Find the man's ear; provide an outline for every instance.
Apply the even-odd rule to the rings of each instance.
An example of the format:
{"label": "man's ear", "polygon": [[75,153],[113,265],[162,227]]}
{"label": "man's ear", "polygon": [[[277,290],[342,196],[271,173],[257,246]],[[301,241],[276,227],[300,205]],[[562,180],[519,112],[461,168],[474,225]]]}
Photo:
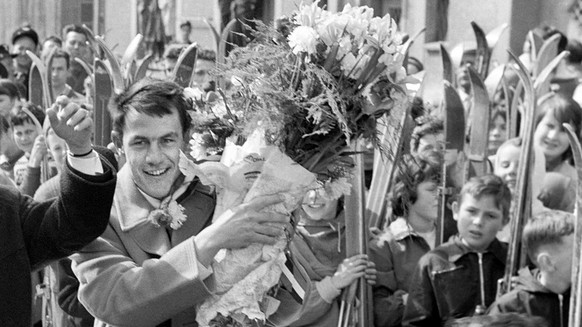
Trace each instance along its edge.
{"label": "man's ear", "polygon": [[115,131],[112,131],[111,134],[111,138],[118,152],[118,154],[122,154],[124,153],[123,149],[122,136],[119,132]]}
{"label": "man's ear", "polygon": [[456,201],[455,200],[452,204],[452,209],[453,217],[455,221],[458,221],[459,205],[460,204]]}
{"label": "man's ear", "polygon": [[545,252],[539,252],[536,258],[536,260],[538,264],[539,269],[545,272],[553,272],[555,269],[554,261],[552,259],[549,253],[544,251]]}

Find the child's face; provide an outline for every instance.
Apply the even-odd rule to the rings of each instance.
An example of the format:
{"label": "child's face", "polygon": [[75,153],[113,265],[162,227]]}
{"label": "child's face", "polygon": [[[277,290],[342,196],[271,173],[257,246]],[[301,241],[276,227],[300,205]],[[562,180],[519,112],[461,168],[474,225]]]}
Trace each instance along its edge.
{"label": "child's face", "polygon": [[417,153],[421,153],[425,151],[440,151],[444,150],[444,146],[445,142],[444,135],[443,133],[438,133],[436,134],[429,134],[422,136],[419,140]]}
{"label": "child's face", "polygon": [[498,206],[493,196],[489,195],[484,195],[477,199],[469,194],[465,194],[461,199],[460,203],[457,202],[453,203],[453,216],[456,221],[460,236],[466,243],[470,247],[475,251],[481,252],[485,250],[495,238],[497,233],[503,228],[503,215],[501,210]]}
{"label": "child's face", "polygon": [[304,197],[303,201],[302,208],[311,220],[332,220],[336,218],[337,212],[338,200],[330,200],[326,198],[323,189],[318,189],[316,190],[310,190]]}
{"label": "child's face", "polygon": [[556,293],[561,294],[565,292],[571,286],[572,262],[572,256],[574,240],[574,234],[569,234],[571,235],[561,237],[561,243],[552,245],[547,248],[547,252],[551,257],[553,264],[550,271],[544,271],[545,269],[541,268],[543,273],[545,274],[545,278],[551,285],[551,290]]}
{"label": "child's face", "polygon": [[416,201],[410,206],[409,211],[411,213],[413,213],[420,217],[433,221],[437,221],[436,220],[438,213],[437,183],[433,181],[426,181],[419,184],[416,189],[417,197]]}
{"label": "child's face", "polygon": [[26,121],[23,125],[17,125],[13,127],[13,131],[14,139],[18,148],[27,153],[30,153],[34,144],[34,140],[38,135],[35,125]]}
{"label": "child's face", "polygon": [[550,109],[545,115],[536,128],[534,135],[534,144],[542,149],[547,161],[555,160],[568,150],[570,145],[567,135],[560,122],[554,117],[553,113]]}
{"label": "child's face", "polygon": [[507,137],[507,132],[506,121],[502,116],[498,115],[492,120],[489,132],[489,136],[488,147],[491,154],[493,154],[499,147],[502,143],[506,141]]}
{"label": "child's face", "polygon": [[516,185],[517,177],[517,172],[519,164],[520,148],[512,145],[506,145],[498,150],[497,154],[495,170],[495,174],[503,179],[513,194]]}

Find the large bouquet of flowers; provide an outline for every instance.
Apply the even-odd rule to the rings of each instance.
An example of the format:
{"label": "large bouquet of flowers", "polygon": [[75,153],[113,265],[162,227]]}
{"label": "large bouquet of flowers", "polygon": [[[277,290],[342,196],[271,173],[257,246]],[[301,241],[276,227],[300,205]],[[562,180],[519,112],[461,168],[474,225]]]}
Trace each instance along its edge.
{"label": "large bouquet of flowers", "polygon": [[[403,83],[405,78],[401,40],[394,21],[388,16],[374,17],[372,8],[346,6],[342,12],[333,13],[320,8],[316,0],[312,5],[302,5],[292,18],[280,20],[275,28],[258,23],[253,40],[247,47],[235,49],[217,73],[219,79],[232,81],[232,88],[213,97],[210,101],[197,100],[197,134],[190,143],[198,145],[194,155],[211,155],[217,153],[216,149],[224,147],[221,162],[201,164],[203,171],[217,187],[218,198],[217,215],[228,208],[262,194],[285,192],[288,197],[284,204],[271,210],[288,213],[296,208],[308,188],[323,186],[328,195],[336,198],[350,191],[349,179],[353,167],[349,145],[352,140],[364,138],[379,147],[376,125],[377,118],[409,102]],[[216,291],[217,296],[201,305],[197,319],[202,326],[214,324],[225,316],[235,317],[237,321],[265,320],[273,310],[259,305],[270,288],[277,284],[285,258],[283,252],[287,241],[284,237],[274,247],[262,246],[226,251],[213,267],[216,279],[223,282]],[[262,174],[253,176],[259,170]],[[218,315],[220,319],[211,320]]]}

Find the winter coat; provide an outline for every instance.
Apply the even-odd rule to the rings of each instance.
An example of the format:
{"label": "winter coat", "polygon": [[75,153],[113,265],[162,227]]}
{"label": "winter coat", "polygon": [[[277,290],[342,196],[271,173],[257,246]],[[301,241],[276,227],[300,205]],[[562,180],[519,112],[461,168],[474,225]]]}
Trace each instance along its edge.
{"label": "winter coat", "polygon": [[495,300],[498,279],[503,277],[507,251],[507,245],[494,239],[485,252],[481,253],[474,252],[461,241],[460,237],[456,236],[446,243],[429,252],[420,259],[411,279],[408,299],[404,313],[403,326],[442,326],[449,320],[473,315],[478,305],[482,307],[483,310]]}
{"label": "winter coat", "polygon": [[370,242],[369,255],[371,260],[376,264],[377,274],[376,284],[373,288],[374,300],[374,322],[376,327],[393,326],[401,326],[405,303],[402,296],[408,292],[410,279],[418,262],[423,255],[430,251],[430,247],[425,240],[412,229],[405,219],[400,217],[390,224],[386,231]]}

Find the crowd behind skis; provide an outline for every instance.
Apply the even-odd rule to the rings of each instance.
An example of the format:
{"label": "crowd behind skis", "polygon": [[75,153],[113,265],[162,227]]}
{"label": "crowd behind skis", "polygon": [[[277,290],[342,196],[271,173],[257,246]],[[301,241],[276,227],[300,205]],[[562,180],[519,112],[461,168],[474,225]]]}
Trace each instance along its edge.
{"label": "crowd behind skis", "polygon": [[[410,114],[415,126],[407,136],[406,152],[396,160],[396,169],[387,198],[386,213],[377,228],[371,228],[368,255],[346,256],[343,199],[328,201],[321,195],[322,189],[309,191],[298,213],[300,219],[289,247],[293,261],[307,276],[304,289],[316,294],[320,302],[303,300],[303,314],[286,322],[290,326],[337,326],[340,291],[364,275],[373,289],[374,326],[568,326],[574,233],[577,172],[573,162],[573,153],[563,123],[570,123],[579,137],[582,127],[582,88],[575,87],[582,76],[582,44],[549,27],[542,27],[532,32],[543,41],[558,33],[560,39],[556,56],[565,49],[570,53],[554,70],[551,91],[539,97],[536,105],[533,150],[531,211],[522,232],[522,241],[527,251],[527,260],[512,281],[512,291],[498,295],[498,281],[505,276],[512,202],[524,193],[516,189],[520,155],[525,140],[521,137],[508,138],[508,108],[519,81],[514,69],[504,69],[505,92],[499,83],[492,97],[488,142],[488,174],[470,178],[458,187],[445,205],[444,238],[441,245],[436,230],[446,144],[442,108],[423,100],[420,94],[413,98]],[[54,96],[63,96],[90,110],[95,96],[90,77],[74,58],[92,62],[94,55],[85,29],[72,25],[65,28],[62,36],[49,36],[43,39],[29,26],[16,28],[8,45],[0,45],[0,59],[5,75],[0,81],[0,182],[42,202],[59,194],[59,177],[67,149],[64,141],[48,128],[39,131],[35,121],[45,122],[45,110],[29,101],[29,74],[32,62],[25,50],[35,53],[44,61],[51,54],[52,62],[49,75]],[[86,297],[116,287],[117,281],[97,277],[120,266],[90,267],[100,260],[98,249],[72,258],[63,259],[32,275],[34,291],[32,323],[36,326],[92,326],[95,319],[113,324],[130,325],[133,318],[124,317],[115,294],[105,300],[115,302],[104,311],[101,303]],[[472,92],[466,68],[474,64],[475,49],[465,49],[461,65],[456,69],[454,82],[464,106],[467,126],[480,123],[472,120]],[[200,49],[192,84],[208,93],[216,87],[209,73],[215,64],[214,51]],[[162,69],[148,74],[163,79],[173,71],[181,51],[186,45],[177,43],[169,46],[164,56]],[[132,164],[116,146],[94,148],[117,169]],[[140,310],[166,312],[155,317],[155,323],[177,319],[177,313],[162,306],[152,306]],[[120,248],[129,247],[122,238],[112,237],[120,230],[111,228],[99,240]],[[409,75],[423,77],[423,63],[410,56],[407,69]],[[138,91],[146,92],[147,86],[138,85],[117,99],[117,106],[134,99]],[[533,46],[527,42],[520,60],[530,69],[533,65],[528,53]],[[125,254],[139,270],[150,261],[133,257],[130,249]],[[127,298],[136,301],[143,294],[141,290],[126,288]],[[154,85],[174,90],[175,86],[151,80]],[[78,296],[79,283],[91,290]],[[45,157],[50,158],[46,173],[41,168]],[[368,186],[373,172],[367,167]],[[161,292],[151,296],[161,298],[167,296]],[[517,66],[510,59],[504,66]],[[564,80],[573,81],[571,86],[559,82]],[[458,178],[461,174],[452,174],[447,178]],[[183,26],[189,36],[189,23]],[[165,254],[152,259],[161,261]],[[141,288],[151,286],[136,282]],[[491,70],[501,63],[492,63]]]}

